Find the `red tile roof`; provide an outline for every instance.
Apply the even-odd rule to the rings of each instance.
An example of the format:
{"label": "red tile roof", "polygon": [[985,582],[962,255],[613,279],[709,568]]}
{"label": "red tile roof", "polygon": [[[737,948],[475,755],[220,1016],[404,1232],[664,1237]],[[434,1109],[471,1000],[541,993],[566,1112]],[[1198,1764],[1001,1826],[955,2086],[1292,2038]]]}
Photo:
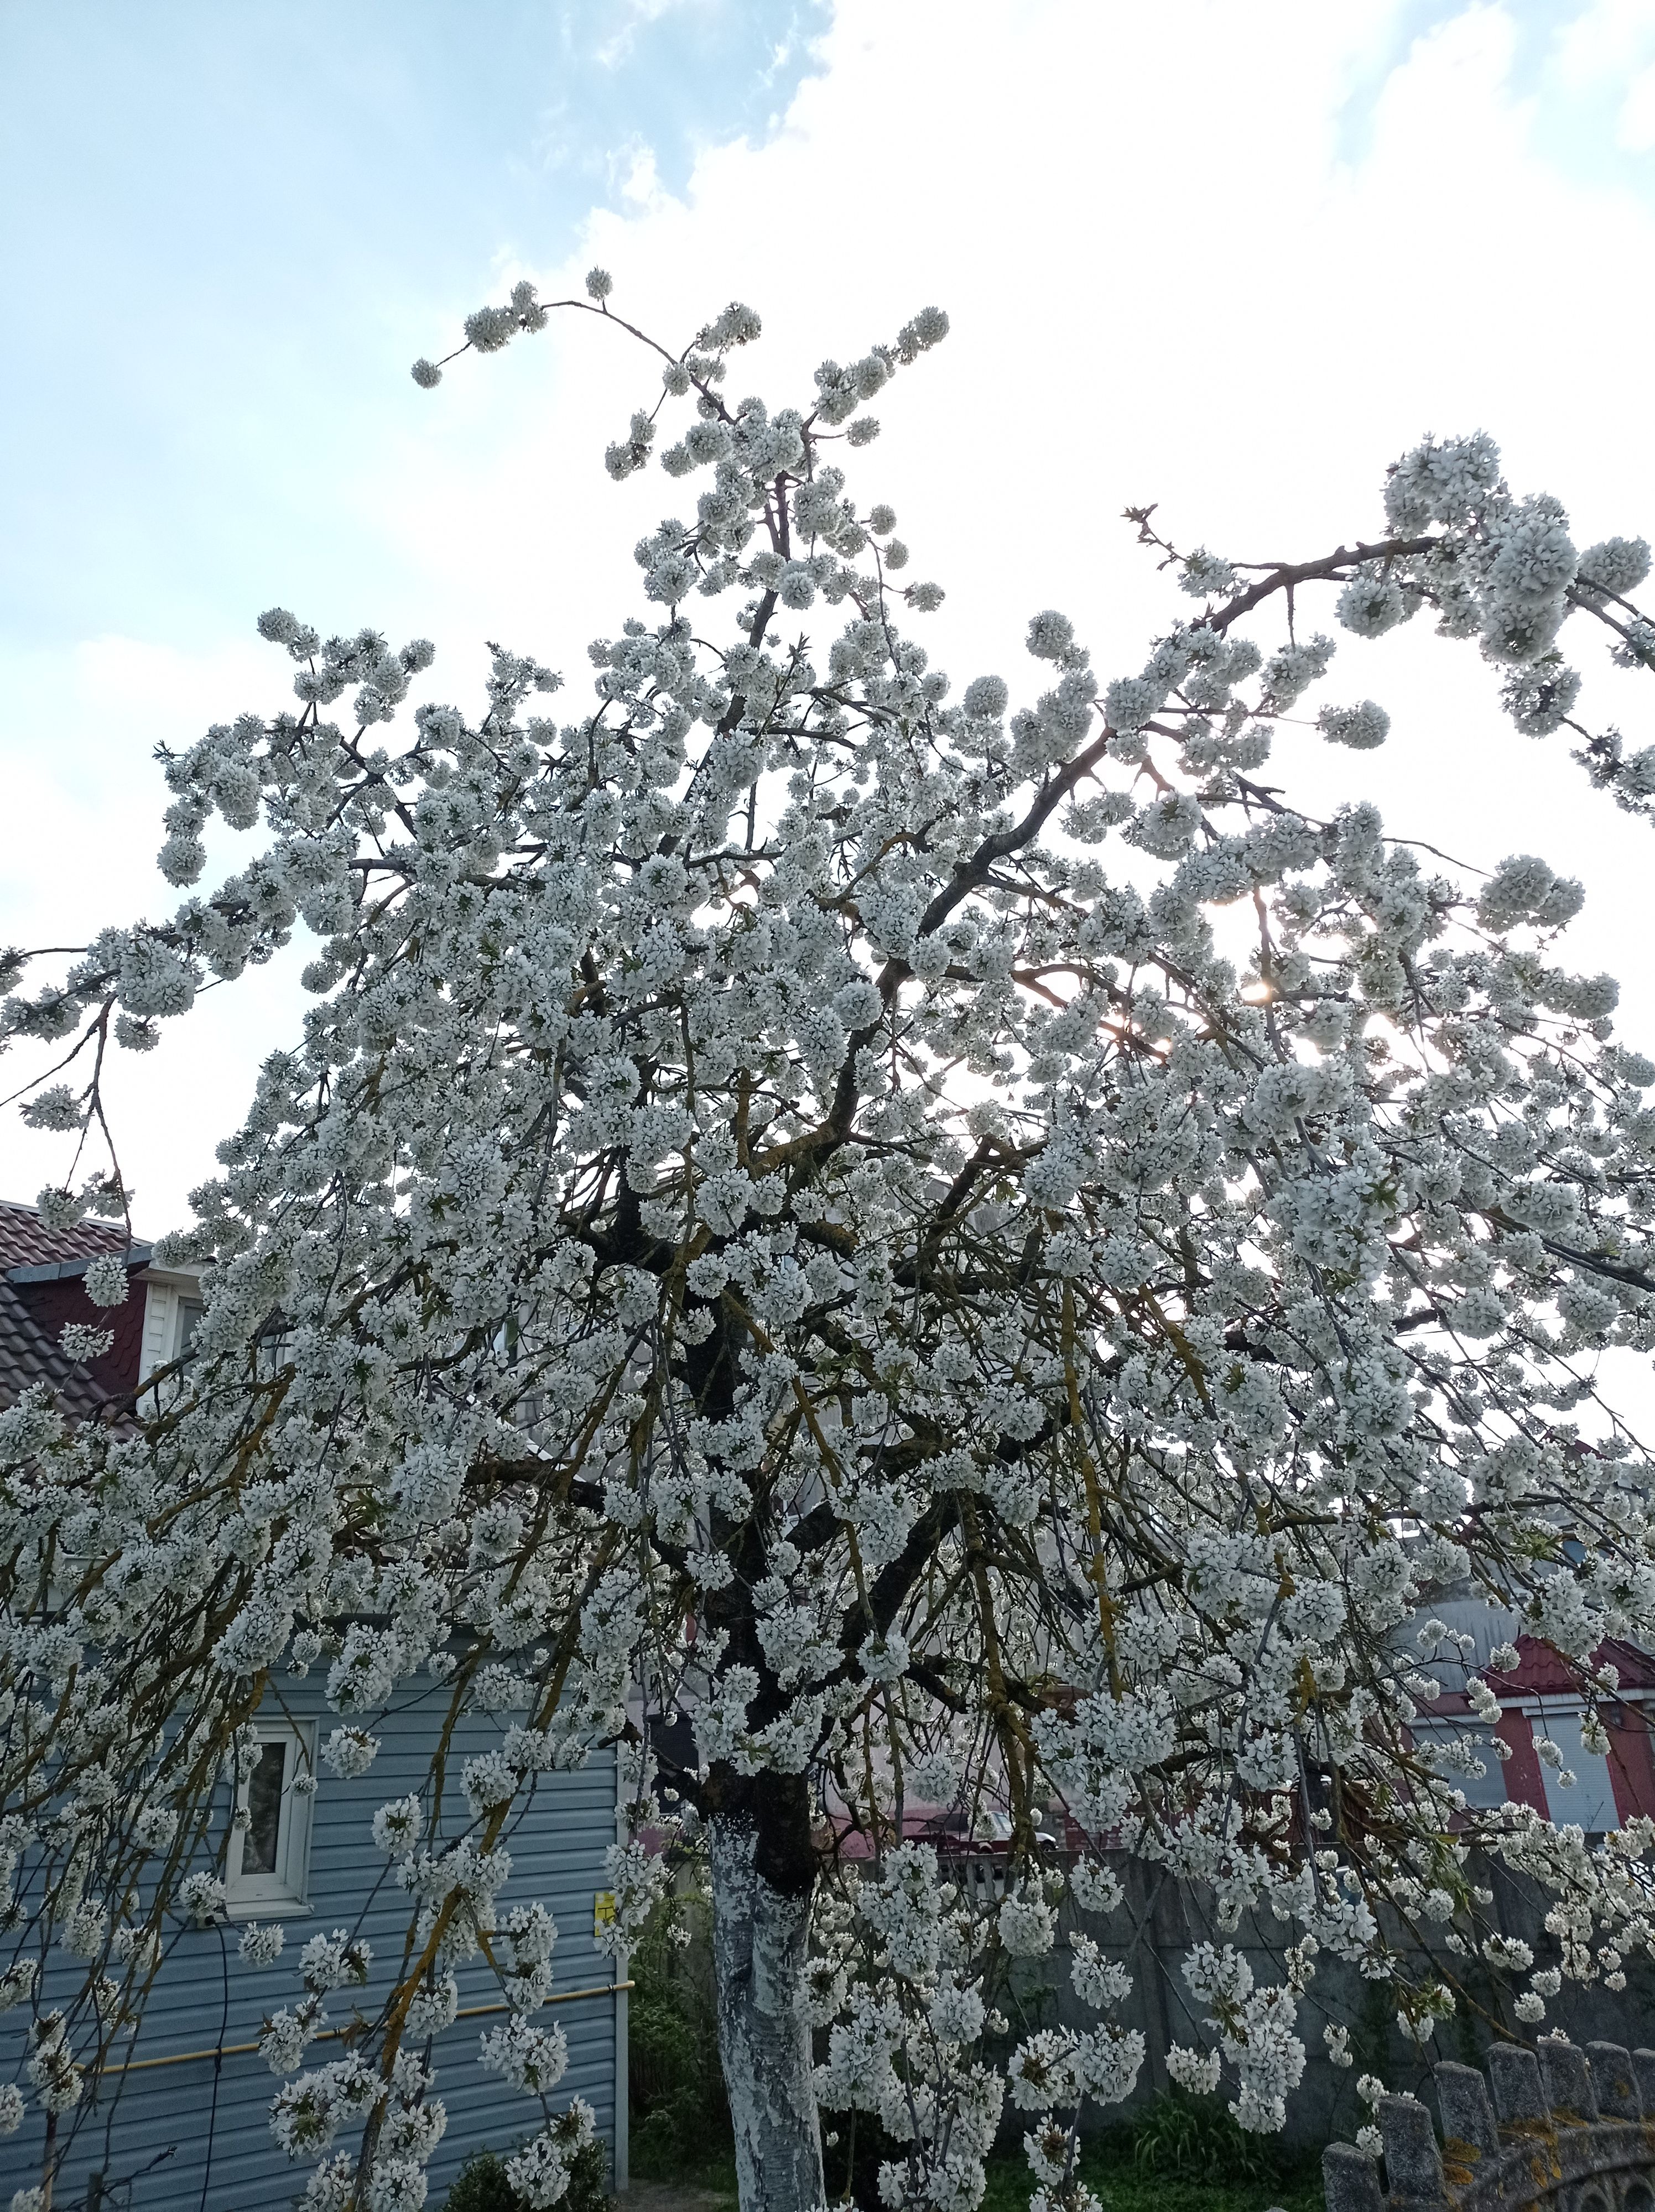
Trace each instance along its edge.
{"label": "red tile roof", "polygon": [[[1550,1646],[1524,1633],[1514,1639],[1520,1663],[1511,1674],[1500,1674],[1486,1667],[1482,1671],[1494,1696],[1512,1699],[1543,1695],[1578,1694],[1578,1675]],[[1591,1656],[1591,1665],[1614,1664],[1617,1670],[1622,1690],[1655,1687],[1655,1656],[1615,1638],[1600,1644]]]}
{"label": "red tile roof", "polygon": [[[0,1200],[0,1407],[11,1403],[29,1386],[44,1383],[52,1389],[63,1412],[76,1420],[91,1416],[136,1388],[143,1293],[106,1315],[92,1306],[75,1279],[88,1260],[104,1252],[127,1253],[129,1247],[124,1226],[88,1219],[64,1231],[48,1228],[33,1206]],[[89,1364],[71,1363],[62,1352],[58,1334],[66,1317],[114,1327],[118,1342],[107,1356]],[[133,1270],[147,1262],[149,1247],[132,1247]]]}
{"label": "red tile roof", "polygon": [[88,1218],[66,1230],[49,1229],[34,1207],[13,1201],[0,1200],[0,1270],[88,1260],[103,1252],[125,1252],[128,1242],[124,1225]]}

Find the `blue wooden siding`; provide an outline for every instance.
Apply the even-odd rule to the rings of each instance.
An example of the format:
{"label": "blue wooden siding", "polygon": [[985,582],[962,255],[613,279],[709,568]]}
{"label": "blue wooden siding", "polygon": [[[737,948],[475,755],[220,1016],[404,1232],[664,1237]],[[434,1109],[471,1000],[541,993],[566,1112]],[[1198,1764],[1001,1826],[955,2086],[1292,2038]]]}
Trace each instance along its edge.
{"label": "blue wooden siding", "polygon": [[[375,1726],[383,1747],[367,1776],[343,1782],[322,1765],[312,1808],[307,1913],[285,1917],[286,1950],[274,1966],[254,1972],[235,1955],[240,1926],[182,1931],[173,1944],[138,2032],[114,2054],[137,2062],[256,2041],[264,2017],[298,1999],[298,1949],[315,1931],[358,1928],[374,1949],[374,1966],[366,1990],[338,1990],[327,2001],[331,2026],[344,2025],[356,2005],[371,2013],[401,1954],[409,1903],[371,1839],[372,1813],[388,1798],[423,1789],[447,1697],[438,1692]],[[59,2169],[53,2212],[72,2212],[84,2203],[88,2172],[102,2171],[119,2189],[112,2203],[133,2212],[277,2212],[299,2197],[313,2166],[288,2161],[268,2128],[269,2102],[280,2083],[255,2051],[110,2074],[86,2090],[71,2146]],[[557,1920],[554,1992],[607,1988],[618,1973],[593,1942],[594,1897],[604,1887],[603,1856],[616,1835],[614,1754],[602,1750],[580,1772],[540,1778],[534,1799],[508,1838],[513,1871],[498,1903],[540,1899]],[[448,2127],[430,2166],[433,2207],[466,2156],[482,2147],[505,2152],[538,2124],[538,2107],[478,2063],[478,2037],[504,2014],[456,2021],[432,2051]],[[612,2160],[614,2153],[617,1998],[609,1993],[555,2004],[536,2018],[566,2033],[571,2058],[554,2106],[578,2093],[592,2105]],[[0,2202],[40,2179],[44,2123],[32,2101],[24,2127],[0,2145]],[[450,1759],[444,1832],[452,1838],[467,1821],[458,1777],[463,1759],[498,1741],[508,1717],[467,1721]],[[27,2008],[0,2016],[0,2080],[22,2079]],[[335,1724],[312,1680],[282,1686],[294,1718],[316,1717],[319,1745]],[[500,2002],[497,1986],[480,1958],[459,1972],[461,2008]],[[67,1960],[42,1986],[45,2002],[72,1983]],[[309,2063],[342,2055],[336,2042],[312,2045]],[[360,2130],[340,2136],[334,2148],[354,2148]]]}

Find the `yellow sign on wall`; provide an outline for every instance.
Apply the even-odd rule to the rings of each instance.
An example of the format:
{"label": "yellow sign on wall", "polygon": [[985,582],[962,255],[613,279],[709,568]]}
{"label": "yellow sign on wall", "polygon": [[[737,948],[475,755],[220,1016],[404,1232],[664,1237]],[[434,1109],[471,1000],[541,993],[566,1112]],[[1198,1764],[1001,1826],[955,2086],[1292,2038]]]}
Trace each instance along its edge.
{"label": "yellow sign on wall", "polygon": [[606,1929],[613,1926],[617,1918],[616,1899],[613,1892],[599,1891],[594,1893],[593,1918],[593,1929],[594,1940],[599,1938]]}

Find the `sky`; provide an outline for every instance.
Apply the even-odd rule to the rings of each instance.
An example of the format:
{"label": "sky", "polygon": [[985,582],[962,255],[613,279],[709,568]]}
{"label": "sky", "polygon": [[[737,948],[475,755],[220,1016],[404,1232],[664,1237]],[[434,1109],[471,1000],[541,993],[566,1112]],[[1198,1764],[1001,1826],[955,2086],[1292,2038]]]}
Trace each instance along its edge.
{"label": "sky", "polygon": [[[586,642],[642,609],[631,545],[684,495],[656,471],[613,486],[599,457],[657,378],[620,335],[573,315],[421,392],[408,364],[455,343],[463,316],[526,276],[562,298],[595,260],[613,270],[616,306],[676,346],[731,296],[751,301],[766,325],[736,377],[777,405],[804,396],[823,356],[854,357],[933,301],[951,313],[951,338],[880,397],[883,438],[855,464],[858,495],[896,506],[915,568],[948,592],[925,641],[958,685],[990,669],[1032,694],[1022,630],[1038,607],[1069,612],[1104,677],[1131,671],[1179,609],[1119,516],[1151,499],[1170,534],[1238,558],[1302,558],[1377,527],[1384,465],[1425,432],[1492,431],[1516,487],[1561,496],[1579,539],[1655,532],[1655,450],[1645,428],[1655,222],[1655,0],[484,0],[217,1],[0,0],[0,416],[7,432],[0,489],[0,941],[61,946],[171,903],[154,863],[165,798],[153,750],[283,697],[289,664],[254,634],[258,611],[279,602],[326,631],[372,626],[438,644],[427,694],[475,705],[494,638],[584,679]],[[1284,731],[1276,780],[1316,811],[1359,796],[1474,867],[1535,850],[1587,884],[1573,963],[1622,976],[1625,1033],[1655,1047],[1651,836],[1590,791],[1563,744],[1516,738],[1476,652],[1411,630],[1341,650],[1337,681],[1392,710],[1389,744],[1357,757]],[[152,1056],[119,1061],[112,1095],[141,1230],[173,1226],[245,1106],[259,1058],[297,1032],[303,946],[206,998]],[[27,1199],[67,1162],[0,1110],[0,1195]],[[1585,705],[1648,744],[1648,709],[1592,655]]]}

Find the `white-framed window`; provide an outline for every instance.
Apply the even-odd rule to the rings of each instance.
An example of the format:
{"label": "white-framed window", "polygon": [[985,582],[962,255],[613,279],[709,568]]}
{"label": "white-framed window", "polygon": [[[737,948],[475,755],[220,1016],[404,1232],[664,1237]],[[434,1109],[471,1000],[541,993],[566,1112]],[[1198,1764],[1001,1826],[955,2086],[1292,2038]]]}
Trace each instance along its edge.
{"label": "white-framed window", "polygon": [[140,1353],[140,1386],[155,1372],[186,1357],[204,1310],[201,1280],[197,1275],[149,1268],[142,1274],[145,1306]]}
{"label": "white-framed window", "polygon": [[295,1785],[312,1783],[315,1771],[315,1723],[273,1718],[253,1723],[260,1755],[239,1791],[237,1813],[246,1817],[233,1826],[227,1851],[225,1877],[228,1911],[231,1917],[270,1917],[308,1910],[307,1885],[313,1790]]}

